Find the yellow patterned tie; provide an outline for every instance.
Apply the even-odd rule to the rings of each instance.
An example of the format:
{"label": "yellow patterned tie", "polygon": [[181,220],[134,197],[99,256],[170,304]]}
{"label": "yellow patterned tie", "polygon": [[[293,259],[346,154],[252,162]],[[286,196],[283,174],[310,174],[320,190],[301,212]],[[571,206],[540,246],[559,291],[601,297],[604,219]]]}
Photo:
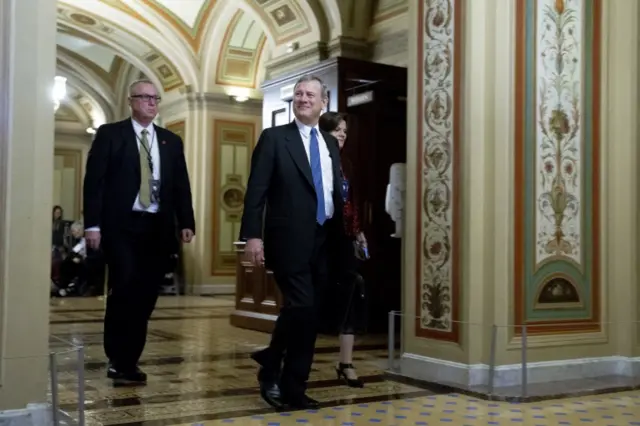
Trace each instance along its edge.
{"label": "yellow patterned tie", "polygon": [[139,154],[141,177],[139,196],[139,202],[145,209],[151,204],[150,181],[152,177],[150,166],[150,149],[148,139],[148,131],[144,128],[141,133],[142,136],[140,140],[141,146],[139,150]]}

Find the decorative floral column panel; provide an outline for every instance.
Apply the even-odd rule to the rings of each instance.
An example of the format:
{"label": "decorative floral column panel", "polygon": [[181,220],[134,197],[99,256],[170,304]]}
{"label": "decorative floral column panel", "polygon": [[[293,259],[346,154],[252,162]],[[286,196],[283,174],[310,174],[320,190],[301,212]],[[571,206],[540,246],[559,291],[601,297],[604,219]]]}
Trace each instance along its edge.
{"label": "decorative floral column panel", "polygon": [[515,324],[529,324],[528,331],[535,333],[582,332],[600,329],[599,267],[600,263],[599,222],[600,173],[599,169],[600,69],[600,29],[601,7],[600,0],[517,0],[515,155],[515,265]]}
{"label": "decorative floral column panel", "polygon": [[418,71],[419,104],[418,127],[418,179],[417,190],[418,208],[416,229],[419,236],[416,251],[418,258],[417,264],[416,315],[416,335],[436,339],[458,341],[459,335],[458,317],[460,296],[459,272],[460,268],[459,224],[460,128],[460,77],[462,52],[461,47],[461,0],[420,0],[419,7]]}

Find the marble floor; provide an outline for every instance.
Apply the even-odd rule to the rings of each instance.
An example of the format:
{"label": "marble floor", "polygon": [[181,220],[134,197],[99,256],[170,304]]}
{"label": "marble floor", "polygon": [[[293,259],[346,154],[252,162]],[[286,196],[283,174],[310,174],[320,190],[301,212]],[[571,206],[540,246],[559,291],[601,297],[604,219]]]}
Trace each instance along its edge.
{"label": "marble floor", "polygon": [[55,299],[51,301],[51,350],[58,353],[59,400],[62,409],[75,416],[77,400],[77,364],[75,354],[64,351],[72,344],[83,344],[85,348],[86,421],[88,425],[274,425],[314,424],[323,426],[372,424],[397,425],[595,425],[640,425],[640,391],[626,392],[524,404],[486,401],[459,394],[438,394],[417,385],[396,381],[383,373],[386,362],[386,336],[365,336],[356,341],[355,363],[366,384],[365,389],[350,389],[336,379],[333,367],[337,354],[337,341],[331,337],[319,337],[308,394],[322,402],[321,410],[275,413],[260,399],[255,380],[256,366],[248,357],[249,353],[267,344],[269,335],[229,326],[229,314],[234,307],[231,297],[161,297],[150,324],[148,343],[141,364],[150,377],[146,387],[113,387],[106,378],[105,361],[102,349],[102,321],[104,302],[101,298]]}

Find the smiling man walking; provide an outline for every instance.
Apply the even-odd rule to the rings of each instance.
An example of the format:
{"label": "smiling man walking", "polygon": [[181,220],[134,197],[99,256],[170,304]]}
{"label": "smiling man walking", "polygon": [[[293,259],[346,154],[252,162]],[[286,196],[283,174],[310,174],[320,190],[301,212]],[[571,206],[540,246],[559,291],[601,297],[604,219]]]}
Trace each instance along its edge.
{"label": "smiling man walking", "polygon": [[318,129],[318,120],[328,101],[327,88],[319,78],[305,75],[295,84],[293,106],[295,120],[289,124],[266,129],[262,132],[252,157],[251,171],[246,193],[240,238],[246,241],[246,254],[255,265],[265,264],[272,272],[285,300],[268,348],[251,355],[262,367],[258,376],[263,400],[277,408],[313,408],[319,404],[304,394],[312,363],[317,331],[317,311],[328,276],[327,246],[342,233],[342,199],[340,195],[340,157],[336,138]]}

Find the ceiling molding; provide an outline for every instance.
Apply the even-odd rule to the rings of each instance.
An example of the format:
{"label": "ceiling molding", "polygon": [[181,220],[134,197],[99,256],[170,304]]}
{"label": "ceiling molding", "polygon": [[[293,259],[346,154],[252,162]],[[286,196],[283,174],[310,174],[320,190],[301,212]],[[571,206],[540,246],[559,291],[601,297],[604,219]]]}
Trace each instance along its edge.
{"label": "ceiling molding", "polygon": [[233,100],[228,95],[221,93],[186,93],[178,99],[162,104],[159,113],[163,116],[172,116],[184,113],[185,110],[192,111],[204,111],[202,110],[224,113],[232,113],[248,115],[262,116],[262,107],[263,103],[261,99],[249,99],[248,101],[240,103]]}
{"label": "ceiling molding", "polygon": [[[158,16],[173,27],[182,37],[190,48],[193,54],[197,56],[201,48],[206,25],[215,7],[217,2],[223,2],[226,0],[205,0],[199,11],[193,28],[186,24],[182,19],[177,16],[170,10],[157,2],[153,0],[141,0],[142,4],[138,5],[142,7],[150,9]],[[133,3],[137,0],[122,0],[126,2]]]}
{"label": "ceiling molding", "polygon": [[275,39],[267,24],[254,9],[250,7],[243,1],[239,1],[235,3],[220,0],[214,14],[207,27],[204,44],[201,53],[201,74],[202,78],[201,85],[203,92],[213,92],[215,87],[217,86],[216,81],[218,74],[218,68],[219,60],[226,47],[225,41],[232,30],[232,23],[239,12],[245,13],[254,20],[261,28],[265,36],[265,45],[270,51],[275,45]]}
{"label": "ceiling molding", "polygon": [[311,31],[314,37],[317,37],[315,41],[328,42],[331,38],[331,28],[325,11],[318,0],[308,0],[303,2],[299,2],[298,4],[305,15],[308,18],[312,17],[314,19],[309,19],[309,23],[311,27]]}
{"label": "ceiling molding", "polygon": [[91,71],[86,69],[83,65],[78,63],[72,59],[65,57],[63,54],[58,56],[57,61],[57,69],[63,73],[65,77],[83,81],[87,86],[92,88],[95,93],[109,103],[115,101],[115,94],[113,89],[99,77],[94,75]]}
{"label": "ceiling molding", "polygon": [[331,33],[329,39],[332,39],[343,34],[342,20],[341,15],[340,8],[338,4],[339,0],[309,0],[320,5],[322,7],[329,29],[330,27]]}
{"label": "ceiling molding", "polygon": [[129,86],[133,81],[137,80],[140,72],[137,68],[129,64],[123,71],[119,79],[115,92],[116,101],[113,107],[118,109],[115,111],[114,120],[117,120],[128,115],[129,111],[128,100],[128,90]]}
{"label": "ceiling molding", "polygon": [[[187,71],[180,71],[182,75],[192,75],[192,77],[186,78],[187,84],[191,81],[197,81],[199,78],[199,62],[198,57],[191,42],[192,36],[183,32],[188,28],[180,18],[174,15],[153,0],[98,0],[109,3],[114,2],[125,2],[131,9],[136,11],[140,14],[144,14],[153,27],[159,33],[155,37],[146,40],[149,44],[155,46],[159,51],[165,53],[170,50],[172,53],[169,59],[177,65],[182,64],[176,68],[180,70],[184,67]],[[208,21],[211,10],[208,8],[200,11],[206,13]],[[205,17],[201,16],[197,19],[202,19]],[[217,3],[213,0],[212,4]]]}
{"label": "ceiling molding", "polygon": [[[168,3],[166,7],[160,0],[58,0],[58,27],[61,31],[107,48],[122,59],[115,69],[104,71],[108,65],[106,51],[102,56],[82,55],[82,48],[71,51],[61,50],[67,68],[79,68],[78,76],[96,85],[101,97],[117,104],[111,114],[117,117],[122,109],[128,110],[126,89],[136,68],[153,81],[165,99],[171,99],[185,88],[195,92],[215,93],[235,90],[246,91],[251,96],[258,96],[257,90],[267,74],[275,75],[305,64],[311,64],[329,56],[329,47],[335,52],[344,50],[346,45],[334,43],[343,33],[345,16],[341,15],[342,0],[204,0],[196,15],[198,0],[190,10],[180,9]],[[252,25],[253,29],[247,32],[250,42],[243,42],[240,32]],[[294,41],[299,43],[297,50],[290,54],[288,44]],[[343,0],[358,11],[358,0]],[[239,13],[245,15],[242,25],[232,18]],[[402,3],[408,0],[383,0],[386,6],[389,2]],[[261,27],[263,34],[256,46],[259,33],[256,29]],[[256,24],[248,24],[247,18],[252,17]],[[237,25],[239,32],[231,37]],[[376,0],[361,0],[368,4]]]}
{"label": "ceiling molding", "polygon": [[257,86],[258,67],[260,63],[260,58],[267,40],[266,36],[263,31],[256,47],[252,49],[245,48],[238,46],[232,46],[231,43],[239,24],[246,18],[256,24],[252,19],[241,10],[238,10],[230,22],[225,33],[217,62],[215,84],[222,86],[231,86],[243,88],[255,89]]}
{"label": "ceiling molding", "polygon": [[266,44],[262,47],[262,52],[260,52],[259,60],[257,66],[257,73],[255,78],[256,82],[256,89],[259,90],[266,77],[266,65],[271,59],[271,52]]}
{"label": "ceiling molding", "polygon": [[[58,9],[58,21],[93,38],[101,41],[116,50],[119,54],[142,70],[149,76],[155,75],[165,92],[176,89],[185,84],[185,79],[190,84],[197,84],[197,71],[190,60],[189,55],[180,54],[180,50],[173,46],[168,44],[163,34],[145,24],[122,11],[109,6],[97,0],[63,0]],[[106,16],[97,15],[94,11],[87,10],[90,5],[100,6]]]}
{"label": "ceiling molding", "polygon": [[57,48],[57,61],[61,62],[72,69],[76,69],[91,82],[99,85],[104,97],[113,98],[114,89],[122,64],[122,60],[112,63],[112,68],[111,72],[107,72],[98,65],[87,58],[77,53],[58,45]]}
{"label": "ceiling molding", "polygon": [[80,65],[85,69],[92,73],[95,77],[103,82],[112,90],[114,90],[118,79],[124,66],[129,63],[115,53],[114,51],[114,57],[110,65],[110,69],[106,70],[99,65],[88,58],[74,51],[70,50],[63,46],[57,44],[57,54],[58,58],[64,58],[65,62],[74,63],[74,65]]}
{"label": "ceiling molding", "polygon": [[154,83],[160,90],[163,90],[163,84],[158,76],[150,66],[139,58],[125,47],[119,45],[113,41],[98,36],[79,26],[68,25],[67,23],[59,22],[58,26],[68,31],[72,31],[76,36],[84,36],[86,40],[99,43],[111,49],[121,56],[126,60],[145,73]]}
{"label": "ceiling molding", "polygon": [[319,42],[312,45],[308,45],[288,55],[272,58],[265,63],[266,73],[265,79],[271,80],[282,75],[290,73],[294,73],[298,70],[318,63],[328,58],[328,49],[326,43]]}
{"label": "ceiling molding", "polygon": [[94,115],[98,121],[103,120],[107,122],[112,120],[114,116],[113,101],[104,98],[80,75],[71,70],[59,67],[57,67],[56,74],[67,78],[67,84],[78,92],[82,96],[88,99],[95,110]]}
{"label": "ceiling molding", "polygon": [[[89,114],[82,106],[76,98],[68,97],[62,100],[59,108],[55,115],[55,122],[77,123],[82,129],[85,129],[91,125],[92,120]],[[73,119],[67,119],[65,112],[71,112]]]}
{"label": "ceiling molding", "polygon": [[[308,14],[304,12],[299,2],[288,0],[265,1],[259,0],[246,0],[237,6],[247,5],[249,9],[253,10],[258,17],[269,29],[265,32],[273,37],[277,45],[283,45],[310,33],[316,28],[316,37],[320,37],[317,23],[312,27]],[[313,17],[315,21],[315,15]]]}

